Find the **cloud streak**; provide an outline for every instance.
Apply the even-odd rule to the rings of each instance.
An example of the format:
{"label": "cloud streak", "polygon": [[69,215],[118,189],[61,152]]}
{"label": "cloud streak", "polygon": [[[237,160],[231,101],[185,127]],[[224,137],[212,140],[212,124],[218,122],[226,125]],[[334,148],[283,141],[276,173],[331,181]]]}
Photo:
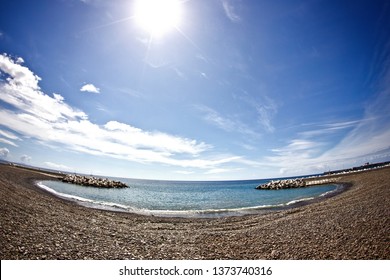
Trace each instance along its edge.
{"label": "cloud streak", "polygon": [[232,132],[257,137],[261,135],[255,131],[245,124],[238,120],[228,118],[223,116],[215,110],[207,106],[203,105],[198,105],[194,107],[203,114],[203,119],[207,122],[227,132]]}
{"label": "cloud streak", "polygon": [[11,141],[7,139],[1,138],[0,137],[0,142],[4,143],[5,144],[12,145],[10,146],[18,147],[18,145]]}
{"label": "cloud streak", "polygon": [[44,162],[44,164],[48,167],[52,169],[59,170],[72,170],[72,168],[68,166],[61,164],[59,164],[51,162]]}
{"label": "cloud streak", "polygon": [[229,0],[222,0],[222,4],[225,14],[229,19],[230,21],[235,22],[239,22],[241,21],[241,17],[238,14],[235,7],[232,4]]}
{"label": "cloud streak", "polygon": [[248,95],[246,91],[242,91],[245,93],[237,97],[245,102],[248,106],[254,109],[257,114],[257,121],[266,132],[270,133],[274,132],[275,129],[272,123],[273,116],[278,113],[278,107],[274,100],[269,97],[265,94],[261,94],[259,97],[255,98]]}

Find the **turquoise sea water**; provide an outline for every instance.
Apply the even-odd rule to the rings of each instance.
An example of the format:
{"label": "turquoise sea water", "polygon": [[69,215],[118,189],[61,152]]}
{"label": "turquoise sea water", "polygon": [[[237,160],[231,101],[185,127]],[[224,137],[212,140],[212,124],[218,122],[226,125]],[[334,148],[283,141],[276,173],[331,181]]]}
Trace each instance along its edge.
{"label": "turquoise sea water", "polygon": [[337,190],[338,185],[323,185],[297,189],[275,190],[255,190],[256,186],[270,180],[223,181],[198,182],[194,181],[163,181],[127,179],[119,179],[130,187],[129,188],[119,189],[105,189],[86,187],[55,181],[40,181],[39,186],[64,198],[74,200],[86,206],[105,209],[131,212],[149,215],[167,216],[204,217],[248,214],[261,210],[293,205],[299,202],[313,199]]}

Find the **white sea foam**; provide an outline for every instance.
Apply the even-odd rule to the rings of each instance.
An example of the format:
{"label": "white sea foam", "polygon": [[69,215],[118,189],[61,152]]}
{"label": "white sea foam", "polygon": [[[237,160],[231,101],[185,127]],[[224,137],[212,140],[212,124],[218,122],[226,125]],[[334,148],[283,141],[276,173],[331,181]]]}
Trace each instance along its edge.
{"label": "white sea foam", "polygon": [[68,199],[69,200],[75,200],[85,202],[93,202],[93,200],[88,199],[76,196],[63,193],[57,191],[53,189],[48,187],[41,182],[38,182],[36,185],[41,188],[57,196]]}
{"label": "white sea foam", "polygon": [[295,200],[290,201],[284,204],[287,206],[289,206],[300,202],[307,201],[317,198],[315,197],[306,197],[308,198],[303,198]]}
{"label": "white sea foam", "polygon": [[45,185],[41,182],[38,182],[36,185],[41,188],[61,198],[77,202],[80,204],[93,208],[96,208],[106,210],[112,210],[127,211],[131,210],[131,208],[125,205],[123,205],[116,203],[100,201],[84,198],[79,196],[71,195],[59,192]]}
{"label": "white sea foam", "polygon": [[308,197],[295,200],[290,201],[284,204],[287,206],[289,206],[300,202],[309,201],[315,199],[319,197],[324,197],[339,190],[339,187],[336,188],[336,189],[328,191],[319,195],[319,196]]}

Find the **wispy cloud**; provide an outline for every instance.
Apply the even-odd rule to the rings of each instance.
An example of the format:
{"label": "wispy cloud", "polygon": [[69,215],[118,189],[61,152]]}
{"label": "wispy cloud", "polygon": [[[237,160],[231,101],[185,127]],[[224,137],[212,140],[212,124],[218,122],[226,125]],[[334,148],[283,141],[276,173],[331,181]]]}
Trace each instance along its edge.
{"label": "wispy cloud", "polygon": [[241,17],[238,14],[235,7],[232,3],[232,1],[228,0],[222,0],[222,5],[226,16],[233,22],[239,22],[241,21]]}
{"label": "wispy cloud", "polygon": [[83,85],[80,89],[80,91],[85,92],[96,93],[100,93],[100,89],[94,85],[92,84],[87,84]]}
{"label": "wispy cloud", "polygon": [[[157,163],[178,166],[185,168],[214,168],[221,165],[242,159],[234,155],[206,157],[202,153],[212,150],[212,146],[203,142],[157,131],[147,131],[113,120],[101,125],[91,122],[86,113],[68,105],[60,94],[54,94],[50,96],[42,92],[38,84],[40,78],[30,71],[27,67],[17,64],[13,59],[6,55],[0,55],[0,70],[10,77],[0,84],[0,100],[12,106],[13,110],[0,107],[0,117],[3,126],[19,134],[36,140],[49,146],[59,145],[73,151],[95,155],[104,156],[143,163]],[[7,133],[12,138],[17,136]]]}
{"label": "wispy cloud", "polygon": [[186,80],[187,80],[187,76],[185,75],[183,71],[182,71],[177,67],[171,67],[171,68],[179,78]]}
{"label": "wispy cloud", "polygon": [[205,174],[218,174],[232,172],[236,172],[242,169],[240,168],[215,168],[211,169],[205,172]]}
{"label": "wispy cloud", "polygon": [[260,105],[256,105],[256,109],[259,115],[258,120],[259,122],[266,131],[270,132],[274,132],[275,129],[273,125],[272,124],[271,120],[274,113],[274,109],[271,107],[266,106],[259,104]]}
{"label": "wispy cloud", "polygon": [[193,174],[196,172],[192,171],[180,170],[178,170],[174,172],[178,174],[187,175]]}
{"label": "wispy cloud", "polygon": [[245,102],[248,106],[256,111],[257,115],[257,121],[266,132],[272,133],[275,129],[272,123],[273,117],[278,111],[278,107],[275,101],[271,98],[265,94],[260,94],[255,97],[248,95],[246,91],[243,91],[241,95],[236,97]]}
{"label": "wispy cloud", "polygon": [[87,5],[97,5],[95,6],[105,5],[109,4],[109,1],[101,0],[81,0],[79,1]]}
{"label": "wispy cloud", "polygon": [[202,113],[202,118],[209,123],[225,131],[249,135],[258,137],[260,134],[250,128],[250,127],[238,120],[225,117],[215,110],[207,106],[203,105],[198,105],[194,107]]}
{"label": "wispy cloud", "polygon": [[[322,172],[329,169],[338,169],[362,164],[363,162],[372,161],[386,160],[390,159],[390,125],[389,104],[390,88],[380,93],[377,97],[371,104],[367,106],[365,114],[361,120],[334,122],[335,123],[316,124],[316,129],[310,129],[297,134],[301,137],[289,141],[288,144],[282,147],[271,149],[272,155],[264,158],[265,161],[278,168],[283,172],[289,174]],[[339,135],[340,132],[343,136],[338,140],[334,140],[332,136]]]}
{"label": "wispy cloud", "polygon": [[44,162],[44,164],[48,167],[52,169],[59,170],[72,170],[72,168],[63,164],[59,164],[51,162]]}
{"label": "wispy cloud", "polygon": [[0,135],[1,135],[7,138],[14,140],[20,140],[20,138],[14,134],[8,131],[5,131],[0,129]]}
{"label": "wispy cloud", "polygon": [[272,156],[268,156],[264,158],[264,161],[273,166],[277,168],[282,172],[299,173],[304,173],[304,170],[308,168],[308,165],[312,167],[313,160],[320,154],[323,143],[319,142],[311,141],[303,139],[292,139],[286,146],[275,148],[271,150],[273,154]]}
{"label": "wispy cloud", "polygon": [[317,147],[321,144],[316,142],[300,139],[295,139],[290,141],[288,145],[282,148],[280,148],[272,149],[272,151],[280,155],[289,155],[295,153],[300,153],[303,151],[307,151]]}
{"label": "wispy cloud", "polygon": [[17,147],[19,146],[15,143],[7,139],[1,138],[0,137],[0,142],[1,142],[5,144],[11,145]]}
{"label": "wispy cloud", "polygon": [[343,121],[324,123],[317,123],[307,124],[304,126],[309,126],[311,129],[300,132],[299,134],[301,137],[308,138],[316,137],[325,135],[329,135],[340,132],[340,131],[348,129],[352,129],[358,125],[364,122],[370,121],[373,119],[360,119],[362,120]]}

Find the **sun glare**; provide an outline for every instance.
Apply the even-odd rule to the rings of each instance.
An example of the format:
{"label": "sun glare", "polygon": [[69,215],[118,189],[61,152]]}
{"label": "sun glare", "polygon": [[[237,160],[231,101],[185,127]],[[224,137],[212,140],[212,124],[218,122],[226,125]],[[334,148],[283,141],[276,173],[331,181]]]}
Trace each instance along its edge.
{"label": "sun glare", "polygon": [[158,37],[163,35],[175,28],[179,25],[181,18],[182,11],[181,10],[181,3],[177,0],[137,0],[135,7],[135,12],[134,16],[137,23],[140,27],[144,29],[152,35]]}

